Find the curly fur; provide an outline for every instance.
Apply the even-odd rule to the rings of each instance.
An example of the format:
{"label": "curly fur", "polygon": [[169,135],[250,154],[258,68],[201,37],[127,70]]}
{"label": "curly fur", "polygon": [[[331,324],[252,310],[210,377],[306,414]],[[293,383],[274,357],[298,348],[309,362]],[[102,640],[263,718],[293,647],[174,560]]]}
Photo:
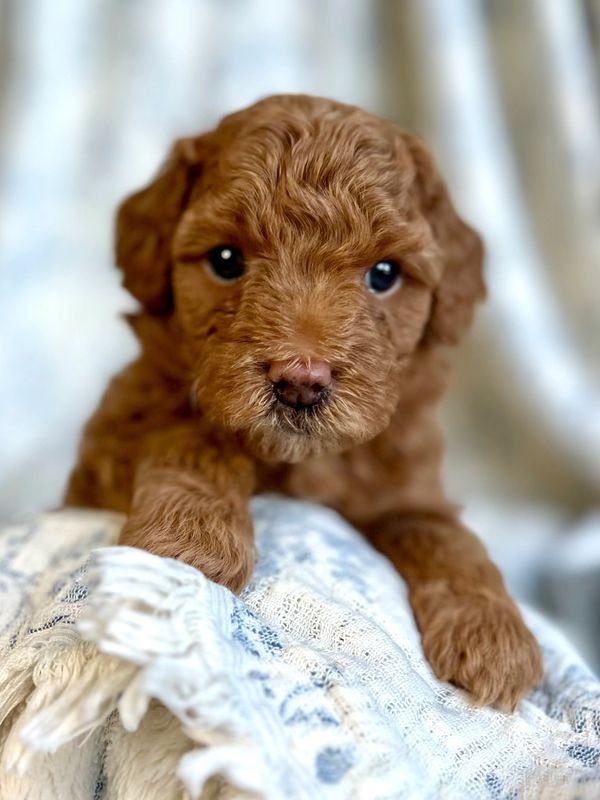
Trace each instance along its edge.
{"label": "curly fur", "polygon": [[[418,139],[386,121],[351,106],[307,96],[277,96],[225,118],[214,131],[177,142],[158,176],[145,188],[125,200],[117,214],[116,257],[127,287],[144,309],[129,320],[142,345],[141,357],[115,378],[85,430],[78,461],[67,490],[66,503],[117,508],[130,513],[121,542],[187,561],[236,592],[249,581],[255,560],[248,497],[270,489],[329,504],[358,526],[395,565],[406,580],[427,656],[437,674],[470,690],[475,701],[511,708],[541,676],[540,652],[479,541],[462,526],[440,483],[443,444],[432,414],[446,382],[441,347],[457,342],[469,326],[476,301],[484,296],[480,237],[457,216],[427,149]],[[299,413],[277,403],[265,373],[274,361],[321,359],[331,365],[334,384],[325,403]],[[241,249],[247,270],[240,281],[219,283],[206,267],[206,253],[221,243]],[[400,262],[404,280],[399,290],[381,298],[366,291],[365,271],[382,258]]]}

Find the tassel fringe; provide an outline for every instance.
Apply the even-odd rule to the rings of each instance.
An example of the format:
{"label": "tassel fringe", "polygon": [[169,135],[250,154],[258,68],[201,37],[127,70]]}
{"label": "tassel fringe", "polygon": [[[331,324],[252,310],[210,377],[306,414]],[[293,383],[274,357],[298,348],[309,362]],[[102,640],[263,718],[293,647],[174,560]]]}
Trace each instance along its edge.
{"label": "tassel fringe", "polygon": [[[64,745],[98,730],[116,709],[125,730],[136,731],[154,697],[177,718],[190,742],[190,750],[180,761],[177,774],[192,798],[198,798],[209,778],[218,775],[249,797],[270,797],[266,757],[241,727],[242,714],[235,713],[235,692],[222,665],[219,643],[225,629],[216,622],[226,611],[224,592],[191,567],[129,548],[113,547],[94,551],[85,580],[92,591],[83,614],[75,626],[61,625],[33,634],[28,645],[21,644],[5,660],[0,677],[0,721],[5,721],[25,701],[24,709],[10,720],[13,724],[3,744],[2,769],[22,775],[35,765],[35,753],[52,754]],[[161,742],[155,741],[156,753],[159,759]],[[193,743],[203,746],[193,750]]]}

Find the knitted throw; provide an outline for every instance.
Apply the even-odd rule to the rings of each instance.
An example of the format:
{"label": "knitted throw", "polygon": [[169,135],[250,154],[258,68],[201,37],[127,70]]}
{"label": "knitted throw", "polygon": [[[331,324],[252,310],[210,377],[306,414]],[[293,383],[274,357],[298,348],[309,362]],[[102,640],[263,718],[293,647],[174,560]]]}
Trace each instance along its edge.
{"label": "knitted throw", "polygon": [[546,677],[512,715],[471,707],[467,694],[436,679],[424,659],[403,582],[388,562],[333,512],[313,505],[266,496],[253,500],[259,562],[252,582],[239,599],[187,565],[114,545],[124,517],[107,512],[68,510],[28,517],[0,530],[0,800],[167,800],[190,798],[267,798],[271,800],[375,800],[443,798],[600,798],[600,684],[550,624],[525,609],[526,619],[542,645]]}

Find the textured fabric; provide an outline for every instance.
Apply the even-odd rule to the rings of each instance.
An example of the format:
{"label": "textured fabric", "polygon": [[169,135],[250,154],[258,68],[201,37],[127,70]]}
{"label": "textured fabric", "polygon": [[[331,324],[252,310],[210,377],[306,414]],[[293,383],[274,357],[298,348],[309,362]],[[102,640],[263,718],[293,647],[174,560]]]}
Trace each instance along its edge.
{"label": "textured fabric", "polygon": [[545,678],[513,715],[472,708],[462,691],[436,680],[425,662],[403,584],[391,566],[332,511],[297,502],[265,497],[252,501],[260,560],[253,582],[239,599],[186,565],[127,548],[99,548],[85,566],[88,550],[114,543],[123,517],[100,512],[66,511],[34,517],[5,529],[0,536],[1,649],[0,686],[1,747],[0,798],[132,800],[202,797],[327,798],[597,798],[600,794],[600,685],[557,632],[533,613],[525,613],[544,650]]}

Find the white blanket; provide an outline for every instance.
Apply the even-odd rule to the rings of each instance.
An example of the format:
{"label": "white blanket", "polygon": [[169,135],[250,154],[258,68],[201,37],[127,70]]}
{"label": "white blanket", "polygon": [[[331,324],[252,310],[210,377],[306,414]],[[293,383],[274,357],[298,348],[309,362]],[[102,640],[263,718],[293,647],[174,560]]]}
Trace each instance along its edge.
{"label": "white blanket", "polygon": [[173,800],[193,797],[379,800],[398,798],[600,798],[600,683],[548,622],[524,610],[544,650],[545,680],[511,715],[472,708],[464,692],[436,680],[424,659],[403,583],[391,566],[335,514],[319,507],[265,496],[252,501],[260,560],[252,583],[239,599],[188,566],[132,549],[113,547],[123,518],[112,513],[70,510],[29,517],[0,532],[0,799],[7,800]]}

